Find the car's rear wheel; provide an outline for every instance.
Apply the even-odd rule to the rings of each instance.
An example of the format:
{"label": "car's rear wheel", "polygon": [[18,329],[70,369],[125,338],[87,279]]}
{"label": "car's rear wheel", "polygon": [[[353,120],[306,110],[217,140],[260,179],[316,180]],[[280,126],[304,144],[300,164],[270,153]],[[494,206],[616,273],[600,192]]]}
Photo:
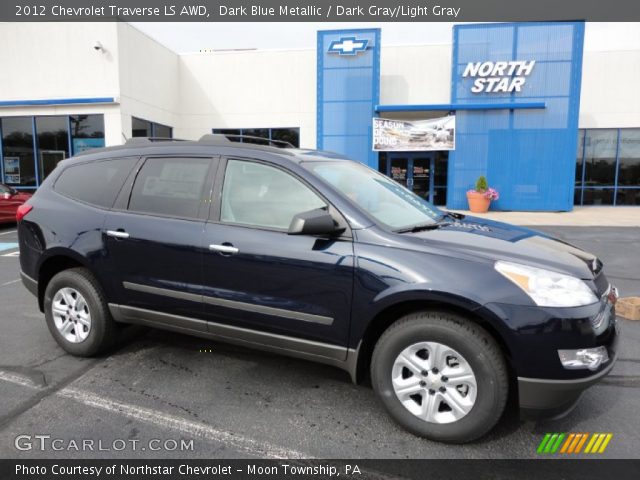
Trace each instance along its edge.
{"label": "car's rear wheel", "polygon": [[116,326],[111,316],[102,291],[97,281],[86,268],[75,268],[60,272],[52,278],[46,288],[44,298],[45,317],[49,330],[58,343],[65,351],[78,356],[93,356],[111,347],[116,337]]}
{"label": "car's rear wheel", "polygon": [[469,442],[485,434],[497,423],[505,408],[508,391],[508,375],[503,355],[493,338],[481,327],[455,314],[438,312],[420,312],[403,317],[389,327],[380,338],[374,350],[371,367],[372,382],[374,389],[391,416],[402,426],[417,435],[434,440],[455,443]]}

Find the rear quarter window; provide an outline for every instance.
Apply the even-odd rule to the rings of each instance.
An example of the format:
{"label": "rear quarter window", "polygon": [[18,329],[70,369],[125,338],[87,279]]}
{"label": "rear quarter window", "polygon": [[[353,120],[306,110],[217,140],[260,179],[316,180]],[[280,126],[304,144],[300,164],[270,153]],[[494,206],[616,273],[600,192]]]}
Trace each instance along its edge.
{"label": "rear quarter window", "polygon": [[63,195],[96,206],[104,208],[111,208],[127,177],[137,162],[137,158],[132,158],[113,159],[86,163],[78,165],[73,165],[65,169],[55,183],[54,190]]}

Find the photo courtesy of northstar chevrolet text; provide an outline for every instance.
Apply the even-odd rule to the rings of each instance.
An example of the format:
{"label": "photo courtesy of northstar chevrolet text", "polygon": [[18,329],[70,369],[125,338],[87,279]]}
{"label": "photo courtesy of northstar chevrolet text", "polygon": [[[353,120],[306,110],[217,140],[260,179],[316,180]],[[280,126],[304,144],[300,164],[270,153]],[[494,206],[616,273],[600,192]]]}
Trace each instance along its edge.
{"label": "photo courtesy of northstar chevrolet text", "polygon": [[640,316],[640,8],[618,0],[607,6],[569,0],[560,4],[461,0],[438,4],[378,2],[183,2],[50,1],[0,6],[0,362],[0,479],[154,478],[404,478],[466,478],[483,468],[493,478],[602,478],[636,478],[638,471]]}

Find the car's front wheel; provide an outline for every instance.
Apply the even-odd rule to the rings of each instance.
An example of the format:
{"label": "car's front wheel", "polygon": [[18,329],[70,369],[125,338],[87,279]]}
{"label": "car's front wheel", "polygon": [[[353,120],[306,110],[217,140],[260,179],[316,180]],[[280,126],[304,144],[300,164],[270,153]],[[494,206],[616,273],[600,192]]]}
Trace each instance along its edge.
{"label": "car's front wheel", "polygon": [[78,356],[90,356],[100,353],[112,345],[116,337],[116,326],[111,316],[102,291],[97,281],[89,271],[83,268],[75,268],[60,272],[51,279],[46,288],[44,298],[45,317],[49,330],[58,343],[65,351]]}
{"label": "car's front wheel", "polygon": [[418,312],[404,317],[390,326],[379,339],[373,352],[371,374],[374,389],[390,414],[400,425],[417,435],[443,442],[462,443],[471,441],[485,434],[497,423],[505,407],[508,391],[508,375],[503,355],[493,338],[481,327],[455,314],[438,312]]}

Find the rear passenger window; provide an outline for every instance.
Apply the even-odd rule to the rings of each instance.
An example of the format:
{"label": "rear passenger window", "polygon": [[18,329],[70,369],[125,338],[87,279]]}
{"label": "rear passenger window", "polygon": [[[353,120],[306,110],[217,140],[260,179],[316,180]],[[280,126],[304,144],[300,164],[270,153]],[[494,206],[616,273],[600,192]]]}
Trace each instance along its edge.
{"label": "rear passenger window", "polygon": [[134,166],[139,158],[124,158],[92,162],[71,166],[65,169],[55,183],[54,190],[61,194],[99,207],[112,208],[116,197]]}
{"label": "rear passenger window", "polygon": [[198,210],[205,191],[206,180],[211,161],[207,158],[175,158],[163,157],[147,159],[137,176],[133,188],[129,204],[129,210],[137,212],[187,218],[197,218]]}

